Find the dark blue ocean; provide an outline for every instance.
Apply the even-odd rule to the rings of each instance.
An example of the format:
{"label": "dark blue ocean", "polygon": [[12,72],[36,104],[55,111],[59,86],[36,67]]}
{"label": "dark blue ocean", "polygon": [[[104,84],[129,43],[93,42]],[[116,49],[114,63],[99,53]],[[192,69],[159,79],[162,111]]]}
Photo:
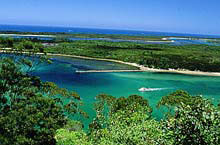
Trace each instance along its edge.
{"label": "dark blue ocean", "polygon": [[187,36],[205,38],[220,38],[220,35],[207,35],[189,34],[178,33],[162,32],[144,31],[125,30],[121,30],[105,29],[86,28],[80,28],[66,27],[42,26],[34,26],[16,25],[1,25],[0,23],[0,31],[11,31],[30,32],[64,32],[68,33],[87,34],[122,34],[126,35],[151,36]]}

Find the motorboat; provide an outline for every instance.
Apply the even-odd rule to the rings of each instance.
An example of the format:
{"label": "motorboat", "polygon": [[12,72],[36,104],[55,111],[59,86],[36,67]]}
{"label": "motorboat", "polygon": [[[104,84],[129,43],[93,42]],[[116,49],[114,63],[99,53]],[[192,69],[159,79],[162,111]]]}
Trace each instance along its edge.
{"label": "motorboat", "polygon": [[141,92],[148,92],[153,91],[160,90],[160,88],[147,88],[143,87],[138,90]]}

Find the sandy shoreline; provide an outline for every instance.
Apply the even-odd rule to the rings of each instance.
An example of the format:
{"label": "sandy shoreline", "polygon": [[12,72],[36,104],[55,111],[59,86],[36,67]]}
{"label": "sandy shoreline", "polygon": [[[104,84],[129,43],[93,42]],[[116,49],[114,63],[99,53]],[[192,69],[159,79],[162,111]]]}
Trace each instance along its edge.
{"label": "sandy shoreline", "polygon": [[[146,72],[150,72],[167,73],[173,73],[184,74],[191,75],[208,76],[220,76],[220,72],[207,72],[197,71],[183,70],[179,70],[171,69],[167,70],[163,69],[158,69],[150,68],[134,63],[119,61],[121,60],[107,59],[96,58],[81,56],[71,55],[59,54],[55,54],[49,53],[46,55],[51,56],[60,56],[69,57],[85,59],[94,60],[107,61],[119,63],[128,65],[136,67],[141,71]],[[101,70],[100,72],[102,72]]]}
{"label": "sandy shoreline", "polygon": [[[170,70],[161,69],[149,68],[142,65],[141,65],[134,63],[126,62],[118,60],[110,59],[95,58],[91,57],[81,56],[73,55],[59,54],[47,53],[48,56],[59,56],[70,57],[84,59],[93,60],[106,61],[118,63],[124,64],[136,67],[138,70],[139,68],[138,72],[151,72],[166,73],[170,73],[183,74],[190,75],[207,76],[220,76],[220,72],[206,72],[198,71],[182,70],[168,69]],[[8,50],[6,49],[12,49],[10,48],[2,48],[1,50],[0,48],[0,54]],[[98,71],[95,70],[95,72],[107,72],[106,70],[102,70]],[[36,54],[43,55],[43,53],[42,53],[38,53]],[[112,70],[112,72],[116,72],[116,70]],[[137,70],[134,70],[134,72],[137,72]],[[27,53],[25,52],[24,52],[22,53]],[[127,71],[126,69],[125,71]],[[108,72],[110,72],[109,70]],[[122,72],[121,70],[120,72]]]}

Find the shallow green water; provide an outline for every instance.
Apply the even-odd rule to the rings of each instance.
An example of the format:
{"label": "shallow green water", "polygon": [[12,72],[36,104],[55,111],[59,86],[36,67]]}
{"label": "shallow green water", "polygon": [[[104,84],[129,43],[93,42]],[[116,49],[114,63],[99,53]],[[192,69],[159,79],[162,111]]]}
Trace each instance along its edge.
{"label": "shallow green water", "polygon": [[[149,100],[150,104],[153,108],[153,116],[158,119],[162,118],[165,110],[161,109],[157,110],[155,106],[162,96],[166,95],[176,90],[182,89],[187,91],[193,95],[202,95],[207,98],[214,99],[214,103],[218,101],[220,97],[220,77],[195,76],[178,74],[166,73],[135,72],[115,73],[87,73],[81,74],[75,73],[76,70],[83,69],[95,69],[105,67],[105,69],[114,66],[114,69],[120,69],[122,66],[124,69],[128,66],[123,66],[113,63],[88,60],[82,60],[70,58],[65,58],[57,57],[52,65],[48,65],[41,68],[33,74],[40,76],[44,81],[51,81],[57,83],[61,87],[76,91],[82,98],[84,102],[84,110],[90,114],[90,120],[82,120],[85,124],[89,123],[94,115],[93,106],[94,101],[95,103],[95,96],[101,93],[109,94],[117,97],[124,96],[126,97],[132,94],[140,95]],[[138,89],[142,87],[157,88],[163,88],[163,90],[156,91],[150,92],[139,92]]]}

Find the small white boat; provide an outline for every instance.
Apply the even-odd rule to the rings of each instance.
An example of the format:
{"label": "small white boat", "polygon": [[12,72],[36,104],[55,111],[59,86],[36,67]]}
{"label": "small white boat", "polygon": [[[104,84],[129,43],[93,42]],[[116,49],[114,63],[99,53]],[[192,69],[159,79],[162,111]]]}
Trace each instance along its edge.
{"label": "small white boat", "polygon": [[152,91],[161,90],[160,88],[147,88],[143,87],[138,90],[141,92],[148,92]]}

